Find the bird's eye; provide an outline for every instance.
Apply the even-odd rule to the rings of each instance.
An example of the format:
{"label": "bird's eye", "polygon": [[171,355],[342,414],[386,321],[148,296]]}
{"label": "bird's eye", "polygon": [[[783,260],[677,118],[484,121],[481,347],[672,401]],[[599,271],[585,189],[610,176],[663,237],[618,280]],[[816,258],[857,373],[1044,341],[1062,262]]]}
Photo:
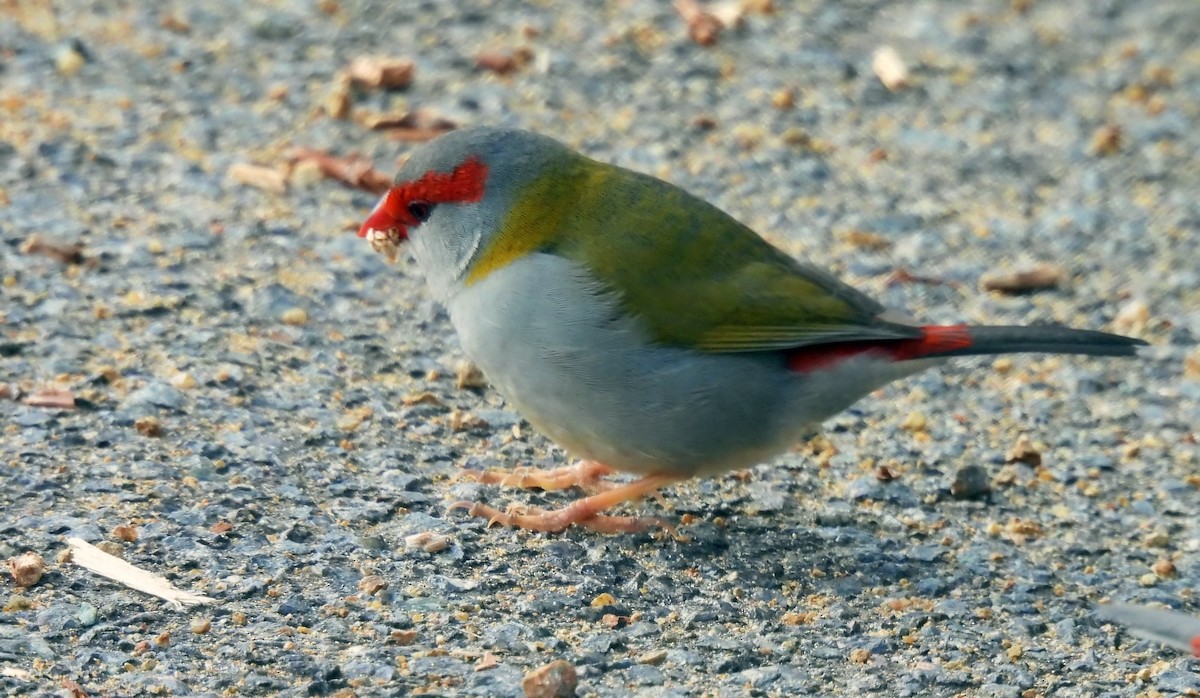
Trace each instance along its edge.
{"label": "bird's eye", "polygon": [[410,215],[419,222],[423,223],[429,219],[433,209],[433,204],[423,201],[412,201],[407,205],[407,209]]}

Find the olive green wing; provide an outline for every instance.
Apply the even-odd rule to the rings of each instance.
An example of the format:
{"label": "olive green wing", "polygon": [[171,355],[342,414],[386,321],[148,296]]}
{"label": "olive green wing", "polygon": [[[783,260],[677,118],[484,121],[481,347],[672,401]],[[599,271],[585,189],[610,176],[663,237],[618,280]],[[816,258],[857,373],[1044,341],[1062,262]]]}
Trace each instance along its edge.
{"label": "olive green wing", "polygon": [[831,274],[798,262],[717,208],[663,181],[611,166],[589,168],[574,197],[574,216],[562,216],[558,221],[572,221],[556,241],[554,252],[583,261],[605,284],[619,293],[626,311],[639,316],[659,342],[713,352],[743,352],[786,349],[831,342],[900,339],[922,336],[919,328],[879,319],[885,309],[871,298],[834,278]]}

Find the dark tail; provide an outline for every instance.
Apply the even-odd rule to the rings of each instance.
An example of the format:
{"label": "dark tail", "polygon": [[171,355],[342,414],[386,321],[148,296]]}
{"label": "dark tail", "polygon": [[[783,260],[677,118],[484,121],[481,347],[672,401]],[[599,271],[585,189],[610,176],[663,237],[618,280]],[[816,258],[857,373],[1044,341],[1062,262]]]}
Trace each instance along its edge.
{"label": "dark tail", "polygon": [[898,359],[909,359],[985,355],[1022,352],[1072,354],[1098,356],[1135,357],[1138,348],[1149,344],[1142,340],[1098,331],[1074,329],[1058,326],[959,326],[927,326],[923,328],[925,336],[920,339],[904,340],[897,348],[896,355]]}

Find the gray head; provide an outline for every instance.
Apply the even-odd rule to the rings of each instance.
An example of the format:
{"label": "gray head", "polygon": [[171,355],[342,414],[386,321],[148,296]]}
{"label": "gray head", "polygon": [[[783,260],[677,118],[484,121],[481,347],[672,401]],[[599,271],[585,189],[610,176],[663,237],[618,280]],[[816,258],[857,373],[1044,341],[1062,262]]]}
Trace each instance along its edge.
{"label": "gray head", "polygon": [[414,254],[436,295],[443,301],[477,252],[499,228],[517,192],[552,162],[580,156],[551,138],[523,130],[480,127],[449,132],[414,151],[395,177],[395,185],[385,194],[359,231],[359,236],[396,245],[411,239]]}

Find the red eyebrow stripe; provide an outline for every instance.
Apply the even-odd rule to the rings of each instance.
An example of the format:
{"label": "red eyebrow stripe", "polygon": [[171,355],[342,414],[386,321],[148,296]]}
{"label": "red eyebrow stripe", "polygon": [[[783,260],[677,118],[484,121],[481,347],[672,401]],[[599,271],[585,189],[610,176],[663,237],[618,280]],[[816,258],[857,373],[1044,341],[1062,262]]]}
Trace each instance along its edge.
{"label": "red eyebrow stripe", "polygon": [[401,240],[406,239],[408,229],[421,223],[408,212],[408,205],[416,200],[430,204],[453,203],[465,203],[479,201],[483,196],[488,169],[478,158],[472,156],[449,173],[430,171],[418,179],[394,186],[386,192],[358,231],[358,237],[365,237],[370,230],[391,231],[391,235]]}
{"label": "red eyebrow stripe", "polygon": [[472,156],[449,173],[431,171],[424,174],[421,178],[393,187],[389,194],[403,202],[422,201],[433,204],[444,203],[461,203],[478,201],[482,198],[488,169],[479,159]]}

